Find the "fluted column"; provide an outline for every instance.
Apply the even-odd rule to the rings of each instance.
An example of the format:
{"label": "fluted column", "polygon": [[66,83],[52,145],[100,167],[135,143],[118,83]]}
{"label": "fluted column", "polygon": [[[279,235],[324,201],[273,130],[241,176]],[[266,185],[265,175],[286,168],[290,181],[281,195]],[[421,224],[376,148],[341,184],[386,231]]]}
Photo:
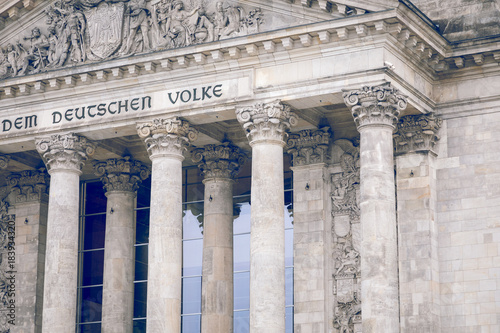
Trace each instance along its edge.
{"label": "fluted column", "polygon": [[152,162],[152,175],[148,261],[147,324],[147,332],[180,333],[181,305],[182,251],[182,163],[184,159],[183,152],[190,143],[196,139],[197,131],[190,127],[188,123],[177,118],[156,119],[152,122],[139,124],[137,126],[139,136],[144,139],[148,153]]}
{"label": "fluted column", "polygon": [[201,329],[202,333],[222,332],[227,333],[233,333],[233,186],[233,180],[239,170],[240,165],[244,162],[245,156],[239,148],[227,142],[221,145],[208,145],[203,148],[193,150],[192,155],[193,162],[197,163],[204,177],[205,192],[204,199],[203,245],[202,280],[202,316]]}
{"label": "fluted column", "polygon": [[398,268],[395,199],[393,141],[392,134],[400,112],[406,108],[406,98],[402,95],[388,83],[377,86],[366,86],[359,90],[350,91],[343,94],[346,105],[350,108],[360,135],[360,217],[362,232],[361,259],[361,288],[363,333],[380,332],[394,333],[399,331]]}
{"label": "fluted column", "polygon": [[43,159],[51,178],[50,183],[47,229],[45,271],[43,305],[43,317],[42,332],[61,333],[73,332],[75,328],[77,296],[79,209],[79,178],[82,166],[88,157],[93,154],[96,146],[84,137],[73,134],[58,135],[36,139],[36,147]]}
{"label": "fluted column", "polygon": [[100,176],[106,190],[107,202],[103,283],[102,324],[102,333],[114,332],[119,333],[132,333],[133,327],[134,283],[135,261],[135,248],[134,201],[137,190],[141,182],[149,176],[149,169],[138,161],[132,160],[127,156],[122,159],[110,159],[104,162],[98,162],[94,164],[95,175]]}
{"label": "fluted column", "polygon": [[288,106],[281,104],[278,100],[271,103],[259,103],[249,107],[243,107],[236,110],[237,119],[243,127],[252,148],[251,216],[250,265],[250,332],[255,333],[283,333],[285,329],[285,257],[284,208],[283,149],[285,143],[286,131],[298,121]]}

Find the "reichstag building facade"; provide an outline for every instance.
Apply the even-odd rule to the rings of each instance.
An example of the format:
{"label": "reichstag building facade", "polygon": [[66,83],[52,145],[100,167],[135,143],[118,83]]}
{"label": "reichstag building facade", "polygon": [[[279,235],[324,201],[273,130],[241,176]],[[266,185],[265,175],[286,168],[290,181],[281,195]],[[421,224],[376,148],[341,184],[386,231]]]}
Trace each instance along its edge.
{"label": "reichstag building facade", "polygon": [[0,333],[431,333],[500,332],[500,2],[496,0],[156,0],[4,0],[0,2]]}

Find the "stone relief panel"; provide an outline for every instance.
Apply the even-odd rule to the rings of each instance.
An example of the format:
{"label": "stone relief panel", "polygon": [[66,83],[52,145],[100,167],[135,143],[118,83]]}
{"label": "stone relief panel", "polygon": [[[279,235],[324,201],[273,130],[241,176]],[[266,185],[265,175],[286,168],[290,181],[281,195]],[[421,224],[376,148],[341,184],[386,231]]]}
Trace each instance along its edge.
{"label": "stone relief panel", "polygon": [[265,21],[265,15],[260,8],[239,5],[237,1],[179,0],[59,0],[51,3],[44,11],[45,22],[41,22],[29,32],[20,32],[21,39],[10,41],[0,47],[0,79],[38,73],[46,70],[121,57],[131,55],[181,47],[259,32]]}
{"label": "stone relief panel", "polygon": [[333,221],[332,228],[332,255],[334,264],[332,273],[333,277],[333,289],[335,297],[334,314],[334,321],[333,325],[339,333],[356,333],[361,332],[361,285],[360,258],[361,234],[359,204],[359,185],[360,179],[359,156],[359,142],[352,142],[348,140],[342,139],[334,142],[332,150],[332,162],[340,164],[341,172],[331,174],[331,186],[332,214]]}

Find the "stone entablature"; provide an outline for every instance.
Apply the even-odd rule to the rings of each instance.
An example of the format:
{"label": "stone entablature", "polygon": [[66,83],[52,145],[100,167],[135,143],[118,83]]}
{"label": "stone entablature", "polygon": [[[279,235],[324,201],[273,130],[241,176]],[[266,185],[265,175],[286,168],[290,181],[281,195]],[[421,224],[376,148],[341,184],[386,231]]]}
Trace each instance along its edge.
{"label": "stone entablature", "polygon": [[160,156],[176,156],[183,160],[183,153],[192,142],[196,140],[198,136],[198,132],[195,128],[191,127],[189,123],[176,117],[164,119],[156,118],[151,122],[138,124],[137,127],[138,135],[144,140],[149,155],[151,159]]}
{"label": "stone entablature", "polygon": [[126,156],[121,159],[109,159],[103,162],[94,162],[94,173],[101,178],[102,181],[107,192],[116,191],[120,191],[135,192],[138,188],[142,181],[149,177],[150,171],[148,167],[141,162],[130,158],[130,156]]}
{"label": "stone entablature", "polygon": [[37,151],[41,156],[46,166],[49,173],[54,170],[71,170],[80,173],[83,166],[88,157],[94,154],[96,148],[95,144],[84,137],[70,133],[68,134],[57,134],[42,138],[37,139],[35,143]]}
{"label": "stone entablature", "polygon": [[349,91],[344,93],[344,100],[346,104],[350,109],[358,130],[364,126],[371,125],[382,125],[393,126],[398,120],[400,112],[406,109],[408,99],[389,83],[385,83],[377,86],[363,86],[361,89]]}
{"label": "stone entablature", "polygon": [[293,166],[305,165],[319,163],[326,163],[329,157],[327,153],[330,141],[331,131],[329,127],[325,127],[315,130],[304,130],[297,133],[293,133],[289,135],[289,139],[287,141],[287,152],[293,156]]}
{"label": "stone entablature", "polygon": [[[192,67],[233,59],[252,57],[270,52],[281,51],[291,52],[295,49],[307,48],[318,44],[337,43],[352,43],[352,38],[360,38],[385,34],[389,34],[396,39],[397,47],[416,55],[429,66],[433,66],[444,57],[447,45],[445,40],[438,35],[433,35],[434,31],[429,27],[423,25],[419,31],[410,28],[418,18],[405,7],[401,7],[396,10],[367,14],[341,20],[319,22],[308,25],[278,30],[270,34],[256,34],[243,39],[228,39],[212,43],[200,44],[196,46],[141,55],[141,57],[127,58],[127,65],[121,59],[111,60],[90,66],[67,67],[64,71],[41,73],[24,77],[7,79],[0,84],[1,98],[20,96],[72,87],[97,82],[120,79],[159,72]],[[407,37],[416,43],[407,43]]]}
{"label": "stone entablature", "polygon": [[15,202],[18,203],[34,201],[40,201],[44,196],[48,196],[50,178],[45,169],[43,168],[39,170],[27,170],[10,175],[7,179],[8,184],[11,188],[11,192],[15,194]]}
{"label": "stone entablature", "polygon": [[438,118],[433,112],[426,115],[410,116],[401,117],[401,118],[397,125],[395,133],[393,134],[395,154],[403,154],[408,152],[427,151],[433,151],[436,143],[439,139],[438,132],[442,124],[442,119]]}
{"label": "stone entablature", "polygon": [[246,155],[239,147],[235,146],[228,142],[225,142],[221,145],[206,145],[205,147],[193,149],[192,154],[192,161],[197,164],[200,170],[205,179],[218,179],[216,178],[233,179],[237,175],[241,166],[246,161]]}

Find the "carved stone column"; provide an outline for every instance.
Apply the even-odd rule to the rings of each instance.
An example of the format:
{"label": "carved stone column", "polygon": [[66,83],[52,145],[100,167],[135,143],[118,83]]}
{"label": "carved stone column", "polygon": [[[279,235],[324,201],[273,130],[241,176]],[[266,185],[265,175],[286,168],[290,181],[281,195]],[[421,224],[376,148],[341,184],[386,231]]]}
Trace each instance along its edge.
{"label": "carved stone column", "polygon": [[328,198],[326,188],[326,164],[329,158],[328,151],[331,133],[328,126],[317,130],[304,130],[297,133],[291,134],[287,142],[287,150],[293,157],[293,207],[294,227],[293,231],[294,269],[294,327],[294,332],[309,332],[313,326],[315,332],[327,332],[329,311],[325,311],[328,298],[326,278],[327,271],[325,263],[331,251],[325,247],[327,234],[330,229],[326,224],[327,220],[325,215],[328,205]]}
{"label": "carved stone column", "polygon": [[50,175],[51,174],[48,213],[43,308],[43,319],[42,332],[65,333],[74,331],[75,327],[77,293],[78,261],[79,201],[79,178],[83,164],[88,157],[94,153],[95,145],[84,137],[73,134],[58,135],[36,139],[36,147],[43,159]]}
{"label": "carved stone column", "polygon": [[360,134],[360,217],[362,232],[361,257],[361,281],[363,333],[380,332],[399,332],[398,264],[396,223],[393,146],[392,135],[394,124],[401,110],[405,109],[407,104],[406,98],[389,84],[385,84],[377,86],[365,87],[359,90],[344,92],[344,100],[351,111]]}
{"label": "carved stone column", "polygon": [[285,259],[284,246],[285,242],[284,223],[284,208],[283,149],[285,145],[286,131],[298,121],[295,114],[291,112],[289,107],[277,101],[269,103],[259,103],[249,107],[243,107],[236,110],[237,119],[243,127],[252,148],[251,218],[250,265],[250,331],[254,333],[266,332],[271,333],[283,333],[285,329]]}
{"label": "carved stone column", "polygon": [[148,261],[147,324],[147,332],[153,332],[180,333],[181,305],[182,251],[182,163],[184,159],[183,152],[191,142],[197,138],[197,132],[188,123],[177,118],[169,118],[167,119],[156,119],[152,122],[139,124],[137,126],[139,136],[144,139],[152,164],[152,177]]}
{"label": "carved stone column", "polygon": [[245,159],[245,155],[241,152],[239,148],[226,142],[222,145],[208,145],[201,149],[194,149],[192,156],[193,162],[197,163],[204,177],[205,192],[204,199],[203,246],[202,301],[202,320],[201,325],[202,333],[222,332],[233,333],[233,181]]}
{"label": "carved stone column", "polygon": [[141,182],[149,176],[149,169],[140,162],[132,160],[127,156],[122,159],[110,159],[104,162],[98,162],[94,164],[95,175],[100,176],[106,190],[107,201],[103,285],[102,324],[102,332],[132,333],[133,329],[134,285],[135,261],[135,251],[134,247],[135,237],[134,201],[137,190]]}
{"label": "carved stone column", "polygon": [[[401,325],[401,332],[417,332],[428,333],[440,331],[440,307],[438,241],[438,226],[435,217],[437,200],[436,185],[436,154],[433,148],[439,138],[437,133],[443,121],[432,114],[423,115],[402,117],[398,124],[394,137],[396,160],[396,169],[399,246],[400,311]],[[419,299],[413,296],[418,293]]]}

